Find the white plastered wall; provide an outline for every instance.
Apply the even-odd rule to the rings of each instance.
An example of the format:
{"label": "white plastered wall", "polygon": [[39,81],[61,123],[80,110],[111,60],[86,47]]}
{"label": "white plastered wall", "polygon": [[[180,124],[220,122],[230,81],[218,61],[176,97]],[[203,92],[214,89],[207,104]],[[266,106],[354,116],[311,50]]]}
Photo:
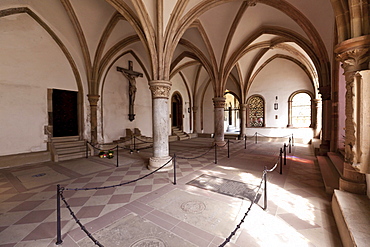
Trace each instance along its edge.
{"label": "white plastered wall", "polygon": [[110,69],[105,80],[102,92],[102,105],[103,137],[103,143],[108,143],[118,139],[126,135],[126,127],[133,131],[135,127],[141,130],[141,134],[152,138],[152,98],[147,79],[145,76],[136,78],[136,88],[137,86],[136,96],[134,104],[134,109],[135,119],[131,122],[128,117],[129,111],[129,83],[122,73],[117,71],[116,67],[128,68],[128,62],[129,60],[133,61],[133,70],[142,73],[144,71],[139,67],[139,63],[130,55],[126,55],[116,61],[114,65]]}
{"label": "white plastered wall", "polygon": [[[288,99],[291,94],[299,90],[307,90],[313,93],[313,87],[308,77],[301,68],[292,62],[285,59],[276,59],[267,65],[256,77],[247,95],[247,99],[252,95],[256,94],[262,96],[265,101],[265,127],[287,127],[288,123]],[[278,110],[274,110],[274,106],[276,95],[278,98],[277,102],[278,104]]]}
{"label": "white plastered wall", "polygon": [[6,155],[42,151],[47,150],[47,136],[44,132],[44,126],[48,125],[47,100],[47,89],[52,88],[77,91],[77,85],[70,66],[63,53],[53,39],[39,24],[26,14],[18,14],[0,18],[0,45],[1,49],[0,68],[0,127],[0,135],[1,139],[0,146],[0,155]]}
{"label": "white plastered wall", "polygon": [[[206,90],[203,101],[200,103],[202,103],[203,111],[203,128],[200,133],[214,133],[214,109],[213,100],[214,96],[213,89],[211,84],[210,83]],[[197,110],[199,111],[201,115],[201,109]],[[199,117],[199,121],[201,120]],[[200,123],[199,126],[201,126]]]}

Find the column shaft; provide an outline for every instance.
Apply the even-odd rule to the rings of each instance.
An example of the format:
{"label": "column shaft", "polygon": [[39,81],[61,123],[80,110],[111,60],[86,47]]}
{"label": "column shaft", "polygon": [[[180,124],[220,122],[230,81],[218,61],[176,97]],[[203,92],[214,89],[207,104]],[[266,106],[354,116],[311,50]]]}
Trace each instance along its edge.
{"label": "column shaft", "polygon": [[222,146],[225,144],[224,137],[224,112],[225,100],[227,100],[223,97],[215,97],[217,98],[213,98],[214,106],[214,141],[216,145]]}
{"label": "column shaft", "polygon": [[[159,171],[166,171],[172,169],[172,160],[170,163],[171,158],[169,155],[169,143],[168,139],[169,133],[169,108],[168,104],[169,94],[171,86],[171,82],[162,80],[156,80],[149,83],[152,94],[152,101],[153,129],[153,156],[149,160],[149,164],[148,168],[151,170],[154,170],[164,165],[166,166]],[[166,165],[164,164],[169,163]]]}

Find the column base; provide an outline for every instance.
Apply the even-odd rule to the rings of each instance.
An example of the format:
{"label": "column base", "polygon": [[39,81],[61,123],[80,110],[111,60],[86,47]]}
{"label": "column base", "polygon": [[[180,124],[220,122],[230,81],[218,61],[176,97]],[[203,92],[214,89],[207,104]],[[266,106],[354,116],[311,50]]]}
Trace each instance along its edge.
{"label": "column base", "polygon": [[215,144],[219,147],[217,148],[222,148],[227,149],[227,144],[226,146],[227,141],[214,141],[213,144]]}
{"label": "column base", "polygon": [[[173,162],[171,159],[173,158],[170,156],[166,156],[162,157],[153,157],[149,158],[149,162],[148,169],[152,171],[157,169],[165,165],[162,169],[158,170],[158,172],[162,172],[172,170],[173,168]],[[164,164],[169,163],[166,165]]]}

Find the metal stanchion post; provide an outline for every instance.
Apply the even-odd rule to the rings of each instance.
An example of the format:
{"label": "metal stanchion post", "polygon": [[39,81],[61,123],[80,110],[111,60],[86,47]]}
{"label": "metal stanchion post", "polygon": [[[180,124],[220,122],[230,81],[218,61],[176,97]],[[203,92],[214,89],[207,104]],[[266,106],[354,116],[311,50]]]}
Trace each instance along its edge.
{"label": "metal stanchion post", "polygon": [[292,146],[291,141],[291,137],[289,137],[289,153],[291,153],[291,144]]}
{"label": "metal stanchion post", "polygon": [[134,135],[134,150],[133,151],[137,150],[136,149],[136,137]]}
{"label": "metal stanchion post", "polygon": [[280,174],[282,174],[282,154],[283,152],[281,147],[280,150],[280,156],[279,154],[280,162]]}
{"label": "metal stanchion post", "polygon": [[255,144],[257,144],[257,132],[255,132]]}
{"label": "metal stanchion post", "polygon": [[245,134],[244,137],[244,148],[246,149],[247,136]]}
{"label": "metal stanchion post", "polygon": [[292,146],[294,146],[294,138],[292,133]]}
{"label": "metal stanchion post", "polygon": [[217,164],[217,144],[215,144],[215,164]]}
{"label": "metal stanchion post", "polygon": [[266,210],[267,208],[267,168],[265,165],[264,175],[263,173],[264,185],[264,208],[262,209]]}
{"label": "metal stanchion post", "polygon": [[60,202],[60,186],[58,183],[57,188],[57,238],[56,245],[60,245],[63,242],[61,238],[61,219]]}
{"label": "metal stanchion post", "polygon": [[228,147],[228,158],[230,158],[229,145],[230,140],[228,139],[227,145]]}
{"label": "metal stanchion post", "polygon": [[86,140],[86,158],[88,158],[88,142]]}
{"label": "metal stanchion post", "polygon": [[286,152],[287,154],[286,150],[286,146],[287,147],[285,143],[284,144],[284,165],[286,165]]}
{"label": "metal stanchion post", "polygon": [[174,178],[174,185],[176,185],[176,154],[174,154],[173,160],[173,164]]}
{"label": "metal stanchion post", "polygon": [[118,151],[119,147],[117,143],[116,149],[117,147],[117,155],[116,153],[117,157],[117,163],[116,165],[118,168],[119,164],[119,160],[118,153],[119,155]]}

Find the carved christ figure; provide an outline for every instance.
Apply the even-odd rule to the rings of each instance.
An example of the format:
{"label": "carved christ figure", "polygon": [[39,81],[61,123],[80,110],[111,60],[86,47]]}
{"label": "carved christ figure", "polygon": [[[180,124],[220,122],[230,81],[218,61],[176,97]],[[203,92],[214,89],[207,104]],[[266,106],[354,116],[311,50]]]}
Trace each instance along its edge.
{"label": "carved christ figure", "polygon": [[128,79],[129,83],[129,120],[132,121],[134,120],[134,115],[135,117],[134,110],[134,103],[137,89],[136,84],[136,77],[143,77],[143,74],[139,72],[133,71],[133,62],[131,61],[129,61],[129,68],[127,69],[122,68],[117,66],[117,71],[122,72],[123,75]]}

